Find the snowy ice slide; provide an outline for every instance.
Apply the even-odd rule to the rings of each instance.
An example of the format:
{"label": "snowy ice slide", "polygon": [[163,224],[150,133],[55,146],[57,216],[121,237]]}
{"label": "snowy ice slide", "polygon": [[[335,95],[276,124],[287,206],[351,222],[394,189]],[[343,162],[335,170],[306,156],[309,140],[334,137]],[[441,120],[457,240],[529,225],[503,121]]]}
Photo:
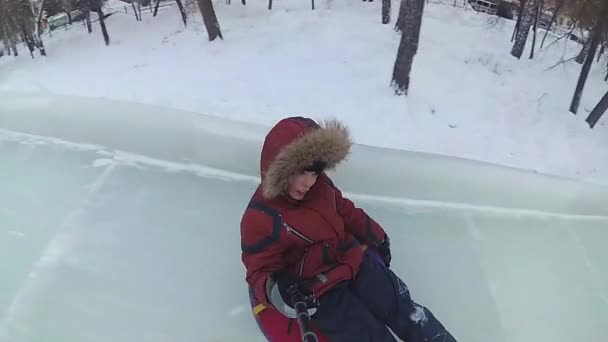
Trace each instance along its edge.
{"label": "snowy ice slide", "polygon": [[[43,94],[2,94],[0,101],[0,341],[20,342],[245,341],[263,341],[250,313],[240,258],[239,219],[257,181],[259,149],[267,127],[228,121],[203,115],[129,103]],[[604,342],[608,310],[608,188],[466,160],[357,145],[333,180],[387,229],[394,244],[394,270],[407,281],[416,300],[430,307],[460,341],[478,342],[567,341]]]}

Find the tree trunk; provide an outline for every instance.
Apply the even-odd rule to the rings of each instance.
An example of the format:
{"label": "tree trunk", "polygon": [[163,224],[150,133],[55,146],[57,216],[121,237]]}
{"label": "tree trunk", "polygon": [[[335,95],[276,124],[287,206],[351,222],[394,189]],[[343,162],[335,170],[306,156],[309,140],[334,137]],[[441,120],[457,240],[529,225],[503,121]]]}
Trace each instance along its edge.
{"label": "tree trunk", "polygon": [[518,11],[518,18],[516,22],[512,36],[511,41],[512,43],[515,39],[515,38],[519,31],[519,29],[521,25],[521,21],[524,14],[524,10],[526,5],[527,0],[520,0],[520,5]]}
{"label": "tree trunk", "polygon": [[30,38],[29,39],[28,34],[26,31],[25,27],[22,26],[21,33],[20,33],[23,43],[24,41],[30,53],[32,59],[34,59],[34,49],[35,51],[34,45]]}
{"label": "tree trunk", "polygon": [[73,21],[72,19],[71,12],[67,10],[64,10],[64,11],[68,17],[69,23],[69,25],[73,25]]}
{"label": "tree trunk", "polygon": [[154,8],[153,17],[156,17],[158,12],[160,1],[161,0],[157,0],[157,1]]}
{"label": "tree trunk", "polygon": [[391,12],[391,0],[382,0],[382,22],[383,24],[387,24],[390,22]]}
{"label": "tree trunk", "polygon": [[534,57],[534,52],[536,45],[537,31],[538,25],[539,19],[540,21],[541,10],[544,4],[544,0],[540,0],[540,3],[537,4],[535,19],[533,29],[533,37],[530,55],[529,59],[533,59]]}
{"label": "tree trunk", "polygon": [[7,29],[5,25],[5,23],[0,22],[0,27],[2,28],[3,40],[4,48],[7,52],[10,57],[12,54],[10,46],[10,40],[8,36]]}
{"label": "tree trunk", "polygon": [[10,56],[12,55],[12,52],[10,48],[10,43],[6,40],[6,36],[4,42],[4,48],[6,52],[7,50],[7,55]]}
{"label": "tree trunk", "polygon": [[135,4],[135,2],[131,1],[132,8],[134,12],[135,18],[136,16],[136,21],[140,21],[140,18],[137,11]]}
{"label": "tree trunk", "polygon": [[608,91],[602,98],[592,111],[588,117],[586,118],[586,122],[589,124],[590,128],[594,128],[594,127],[602,116],[605,113],[608,108]]}
{"label": "tree trunk", "polygon": [[39,49],[41,56],[47,56],[47,55],[43,41],[41,36],[38,37],[37,45]]}
{"label": "tree trunk", "polygon": [[241,0],[242,4],[242,5],[246,5],[246,0]]}
{"label": "tree trunk", "polygon": [[272,10],[273,0],[269,0],[268,3],[268,10]]}
{"label": "tree trunk", "polygon": [[96,10],[101,28],[102,33],[104,40],[106,46],[110,44],[110,40],[105,23],[104,14],[102,9],[99,5],[96,9]]}
{"label": "tree trunk", "polygon": [[520,26],[518,30],[516,35],[514,44],[511,53],[516,58],[520,59],[524,51],[526,43],[528,38],[529,32],[533,22],[534,18],[535,11],[538,5],[539,0],[528,0],[526,3],[524,13],[521,19]]}
{"label": "tree trunk", "polygon": [[571,105],[570,110],[573,114],[577,113],[580,103],[580,101],[586,81],[592,65],[601,37],[602,25],[599,25],[595,27],[590,39],[591,43],[589,51],[585,59],[577,84]]}
{"label": "tree trunk", "polygon": [[85,10],[85,21],[88,32],[90,35],[92,32],[92,27],[90,17],[90,9],[88,6]]}
{"label": "tree trunk", "polygon": [[223,39],[221,32],[220,26],[213,7],[211,0],[197,0],[204,22],[208,35],[209,41],[213,41],[218,37],[221,39]]}
{"label": "tree trunk", "polygon": [[18,57],[19,55],[17,47],[16,41],[15,39],[11,39],[11,41],[10,45],[13,51],[13,56]]}
{"label": "tree trunk", "polygon": [[404,28],[405,28],[407,8],[404,0],[401,0],[398,17],[394,28],[396,32],[403,32]]}
{"label": "tree trunk", "polygon": [[313,10],[315,10],[315,0],[311,0],[312,11]]}
{"label": "tree trunk", "polygon": [[562,7],[565,2],[565,0],[559,0],[559,2],[554,10],[551,21],[549,24],[547,29],[543,37],[540,47],[541,50],[543,47],[549,31],[551,30],[553,24],[556,22],[557,16]]}
{"label": "tree trunk", "polygon": [[181,17],[185,27],[187,27],[187,15],[183,5],[182,0],[176,0],[180,13]]}
{"label": "tree trunk", "polygon": [[[43,42],[42,35],[42,25],[41,25],[44,12],[44,8],[47,0],[42,0],[39,4],[38,13],[34,12],[36,11],[32,6],[32,14],[36,17],[36,21],[34,23],[34,30],[29,36],[28,34],[28,39],[30,39],[32,47],[30,48],[33,49],[38,48],[42,57],[47,55],[45,49]],[[70,22],[71,20],[71,16],[68,11],[64,10],[68,15]],[[49,34],[52,38],[50,26],[49,28]]]}
{"label": "tree trunk", "polygon": [[406,6],[407,10],[405,16],[405,26],[403,31],[394,66],[393,75],[391,86],[395,89],[395,95],[407,95],[409,90],[410,80],[410,74],[415,54],[417,53],[419,39],[425,0],[402,0],[402,6]]}
{"label": "tree trunk", "polygon": [[592,41],[591,37],[589,37],[585,42],[581,50],[581,51],[575,60],[577,63],[582,64],[584,63],[585,59],[589,52],[591,47]]}
{"label": "tree trunk", "polygon": [[598,54],[597,61],[595,61],[599,63],[601,59],[601,56],[605,53],[606,45],[603,43],[602,42],[600,50]]}

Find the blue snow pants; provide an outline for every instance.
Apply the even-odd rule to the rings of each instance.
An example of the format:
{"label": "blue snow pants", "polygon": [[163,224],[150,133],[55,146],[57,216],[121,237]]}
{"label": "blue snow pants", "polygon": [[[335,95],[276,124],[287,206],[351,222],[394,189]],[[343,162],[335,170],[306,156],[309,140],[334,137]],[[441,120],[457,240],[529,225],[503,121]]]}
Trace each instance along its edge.
{"label": "blue snow pants", "polygon": [[412,299],[408,288],[401,279],[385,266],[374,253],[368,250],[365,256],[356,279],[338,284],[335,288],[323,295],[319,300],[319,307],[317,312],[312,318],[319,329],[333,342],[393,342],[397,341],[387,329],[387,325],[402,340],[408,342],[457,342],[454,338],[426,307],[416,304]]}

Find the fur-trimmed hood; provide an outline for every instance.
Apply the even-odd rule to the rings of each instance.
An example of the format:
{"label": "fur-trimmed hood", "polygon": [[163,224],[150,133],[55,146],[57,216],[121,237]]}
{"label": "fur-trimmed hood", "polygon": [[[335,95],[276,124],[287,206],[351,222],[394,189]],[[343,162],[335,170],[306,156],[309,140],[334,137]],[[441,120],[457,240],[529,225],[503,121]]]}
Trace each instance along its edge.
{"label": "fur-trimmed hood", "polygon": [[349,155],[352,143],[348,129],[342,124],[336,120],[324,122],[320,125],[310,118],[292,117],[279,121],[266,136],[262,150],[260,164],[263,197],[270,199],[275,198],[283,193],[288,187],[291,178],[305,168],[317,162],[325,163],[327,169],[333,169]]}

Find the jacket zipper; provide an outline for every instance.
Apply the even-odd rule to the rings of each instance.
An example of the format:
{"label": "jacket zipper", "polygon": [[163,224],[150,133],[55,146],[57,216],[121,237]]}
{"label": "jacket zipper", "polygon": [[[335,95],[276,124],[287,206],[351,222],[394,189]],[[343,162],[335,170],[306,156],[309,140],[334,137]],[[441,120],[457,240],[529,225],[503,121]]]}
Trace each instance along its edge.
{"label": "jacket zipper", "polygon": [[305,262],[308,255],[308,251],[307,249],[304,255],[300,264],[299,271],[299,276],[302,277],[303,275],[303,271]]}
{"label": "jacket zipper", "polygon": [[282,223],[284,227],[288,232],[292,232],[293,233],[300,238],[305,241],[311,244],[314,244],[314,241],[301,233],[294,228],[290,226],[285,222],[283,221]]}

